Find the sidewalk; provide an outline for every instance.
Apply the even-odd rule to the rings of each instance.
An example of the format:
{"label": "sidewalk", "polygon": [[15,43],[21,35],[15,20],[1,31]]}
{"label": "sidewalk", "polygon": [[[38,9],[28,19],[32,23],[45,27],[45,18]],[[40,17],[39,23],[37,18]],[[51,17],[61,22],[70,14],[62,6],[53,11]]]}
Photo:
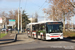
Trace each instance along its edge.
{"label": "sidewalk", "polygon": [[8,33],[7,35],[2,38],[0,38],[0,46],[1,44],[5,44],[9,43],[14,42],[14,41],[16,34],[14,33]]}
{"label": "sidewalk", "polygon": [[[25,33],[20,33],[18,34],[17,35],[17,40],[18,41],[14,42],[14,38],[12,38],[8,39],[9,43],[0,45],[0,46],[13,45],[18,44],[22,44],[32,42],[35,40],[31,38],[28,38],[27,34]],[[9,35],[13,37],[14,34]],[[5,42],[7,42],[6,40]]]}

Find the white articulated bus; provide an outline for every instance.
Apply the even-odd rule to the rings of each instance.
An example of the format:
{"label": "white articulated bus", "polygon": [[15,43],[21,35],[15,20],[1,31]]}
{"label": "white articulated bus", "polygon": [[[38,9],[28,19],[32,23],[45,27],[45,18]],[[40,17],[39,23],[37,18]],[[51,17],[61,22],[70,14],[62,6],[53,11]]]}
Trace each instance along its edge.
{"label": "white articulated bus", "polygon": [[54,21],[41,21],[43,22],[34,23],[30,23],[27,25],[27,29],[30,29],[26,32],[28,32],[28,36],[39,39],[45,40],[58,39],[63,39],[63,23],[62,22]]}

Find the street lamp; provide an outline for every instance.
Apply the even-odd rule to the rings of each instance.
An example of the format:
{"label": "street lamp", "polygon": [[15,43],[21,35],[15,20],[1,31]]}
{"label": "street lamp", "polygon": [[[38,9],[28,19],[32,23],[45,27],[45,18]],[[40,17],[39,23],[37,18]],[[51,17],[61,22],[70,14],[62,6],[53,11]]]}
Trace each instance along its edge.
{"label": "street lamp", "polygon": [[20,2],[22,0],[19,0],[19,4],[18,13],[18,34],[19,32],[19,14]]}
{"label": "street lamp", "polygon": [[21,34],[22,32],[22,6],[21,8]]}
{"label": "street lamp", "polygon": [[19,32],[19,7],[18,9],[18,34]]}

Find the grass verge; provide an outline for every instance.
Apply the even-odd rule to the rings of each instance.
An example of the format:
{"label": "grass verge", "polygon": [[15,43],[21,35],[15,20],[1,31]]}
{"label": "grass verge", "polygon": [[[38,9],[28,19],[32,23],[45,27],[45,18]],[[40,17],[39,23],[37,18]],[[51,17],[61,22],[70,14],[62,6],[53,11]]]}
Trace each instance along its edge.
{"label": "grass verge", "polygon": [[71,31],[67,31],[63,33],[64,36],[69,37],[75,37],[75,32]]}
{"label": "grass verge", "polygon": [[6,33],[7,34],[4,33],[0,33],[0,38],[2,38],[8,34]]}

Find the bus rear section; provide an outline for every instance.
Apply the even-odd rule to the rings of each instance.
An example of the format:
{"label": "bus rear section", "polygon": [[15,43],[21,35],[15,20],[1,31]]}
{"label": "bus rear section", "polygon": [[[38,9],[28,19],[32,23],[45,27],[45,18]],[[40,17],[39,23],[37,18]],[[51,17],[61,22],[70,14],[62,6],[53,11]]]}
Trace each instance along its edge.
{"label": "bus rear section", "polygon": [[32,27],[32,38],[36,38],[36,31],[35,24],[33,24]]}
{"label": "bus rear section", "polygon": [[29,23],[27,26],[27,30],[28,28],[27,32],[29,37],[36,38],[36,31],[35,24],[38,24],[36,23]]}
{"label": "bus rear section", "polygon": [[46,40],[57,39],[63,39],[63,26],[62,22],[47,22],[46,25]]}

